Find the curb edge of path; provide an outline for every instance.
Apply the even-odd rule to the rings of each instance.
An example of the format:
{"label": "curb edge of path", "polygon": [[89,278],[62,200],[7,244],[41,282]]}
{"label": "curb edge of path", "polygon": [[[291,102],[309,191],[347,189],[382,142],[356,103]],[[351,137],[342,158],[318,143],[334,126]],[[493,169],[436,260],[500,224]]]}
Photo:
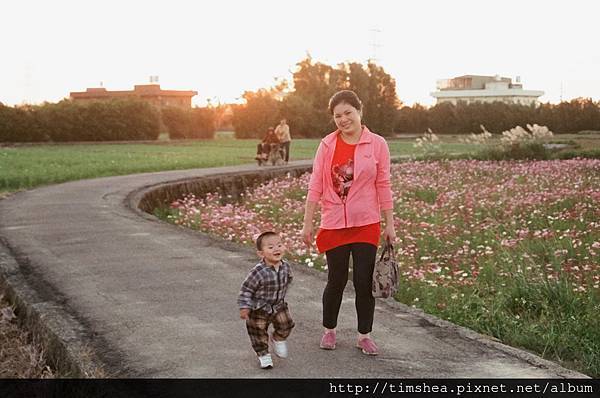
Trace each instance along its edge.
{"label": "curb edge of path", "polygon": [[45,354],[49,353],[47,359],[58,373],[58,377],[91,378],[108,377],[105,370],[105,364],[97,356],[86,336],[87,328],[55,300],[45,299],[39,289],[33,285],[44,285],[43,290],[53,288],[44,282],[31,283],[23,271],[23,257],[13,251],[4,238],[0,237],[0,287],[4,288],[8,301],[16,310],[20,323],[24,325],[33,340],[41,343]]}

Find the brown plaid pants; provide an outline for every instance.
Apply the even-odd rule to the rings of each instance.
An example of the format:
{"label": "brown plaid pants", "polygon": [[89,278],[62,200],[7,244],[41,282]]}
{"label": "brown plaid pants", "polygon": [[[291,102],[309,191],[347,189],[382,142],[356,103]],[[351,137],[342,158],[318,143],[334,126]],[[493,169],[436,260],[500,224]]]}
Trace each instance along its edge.
{"label": "brown plaid pants", "polygon": [[250,311],[249,318],[246,322],[246,325],[253,349],[259,357],[268,353],[268,327],[272,322],[274,330],[273,333],[275,340],[280,341],[287,339],[295,325],[291,317],[287,303],[284,308],[270,315],[262,309]]}

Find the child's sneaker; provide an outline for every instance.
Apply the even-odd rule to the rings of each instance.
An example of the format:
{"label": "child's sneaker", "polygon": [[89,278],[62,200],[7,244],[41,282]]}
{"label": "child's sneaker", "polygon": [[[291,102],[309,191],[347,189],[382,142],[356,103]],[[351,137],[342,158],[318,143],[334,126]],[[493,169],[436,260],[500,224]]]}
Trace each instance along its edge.
{"label": "child's sneaker", "polygon": [[326,331],[322,337],[320,344],[320,348],[328,350],[332,350],[335,349],[336,345],[336,335],[335,331]]}
{"label": "child's sneaker", "polygon": [[278,341],[274,340],[271,336],[271,339],[273,346],[274,351],[277,356],[281,358],[287,358],[288,356],[288,350],[287,343],[284,339],[284,341]]}
{"label": "child's sneaker", "polygon": [[262,356],[260,356],[258,357],[260,365],[260,367],[263,369],[269,369],[273,367],[273,363],[272,358],[270,354],[266,354]]}

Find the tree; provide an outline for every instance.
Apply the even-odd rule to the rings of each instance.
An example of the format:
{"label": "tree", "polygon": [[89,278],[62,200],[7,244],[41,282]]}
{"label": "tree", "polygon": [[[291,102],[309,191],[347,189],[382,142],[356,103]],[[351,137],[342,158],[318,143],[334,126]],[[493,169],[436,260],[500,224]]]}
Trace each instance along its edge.
{"label": "tree", "polygon": [[210,139],[214,138],[215,126],[215,111],[211,108],[199,108],[185,109],[174,107],[168,107],[161,110],[162,120],[167,129],[171,139]]}
{"label": "tree", "polygon": [[401,133],[421,134],[426,131],[429,126],[429,113],[428,109],[417,103],[412,106],[413,107],[403,106],[398,112],[397,118],[394,127],[394,131]]}
{"label": "tree", "polygon": [[397,97],[396,90],[396,82],[382,67],[370,62],[367,66],[367,71],[369,78],[368,93],[365,102],[365,122],[375,131],[383,135],[390,135],[393,130],[395,120],[397,116],[398,108],[401,104]]}
{"label": "tree", "polygon": [[242,105],[234,106],[232,120],[236,138],[258,138],[263,136],[269,127],[273,127],[279,122],[280,116],[280,110],[281,102],[274,98],[276,92],[272,90],[261,89],[256,92],[247,91],[242,95],[246,103]]}
{"label": "tree", "polygon": [[323,63],[315,62],[309,56],[297,64],[297,69],[293,76],[294,90],[283,99],[281,111],[283,116],[288,119],[291,129],[295,135],[310,137],[320,137],[326,132],[335,129],[331,116],[328,112],[328,102],[332,95],[339,90],[348,89],[355,91],[363,103],[364,122],[375,132],[385,135],[392,132],[400,103],[397,98],[394,79],[380,67],[372,63],[365,66],[358,63],[343,63],[334,68]]}

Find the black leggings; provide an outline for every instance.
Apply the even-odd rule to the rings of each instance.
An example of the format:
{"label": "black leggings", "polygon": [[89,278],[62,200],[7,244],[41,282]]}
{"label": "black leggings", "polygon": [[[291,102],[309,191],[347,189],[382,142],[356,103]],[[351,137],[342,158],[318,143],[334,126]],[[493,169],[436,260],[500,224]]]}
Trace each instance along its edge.
{"label": "black leggings", "polygon": [[286,142],[281,143],[281,145],[284,151],[284,161],[287,162],[289,161],[290,143],[292,142],[288,141]]}
{"label": "black leggings", "polygon": [[348,279],[350,254],[352,254],[353,262],[353,282],[356,294],[355,304],[358,320],[358,333],[365,334],[371,332],[375,305],[375,300],[372,295],[372,277],[377,251],[377,246],[367,243],[351,243],[326,251],[328,270],[328,281],[323,294],[323,327],[333,330],[337,325],[337,320],[344,290]]}

